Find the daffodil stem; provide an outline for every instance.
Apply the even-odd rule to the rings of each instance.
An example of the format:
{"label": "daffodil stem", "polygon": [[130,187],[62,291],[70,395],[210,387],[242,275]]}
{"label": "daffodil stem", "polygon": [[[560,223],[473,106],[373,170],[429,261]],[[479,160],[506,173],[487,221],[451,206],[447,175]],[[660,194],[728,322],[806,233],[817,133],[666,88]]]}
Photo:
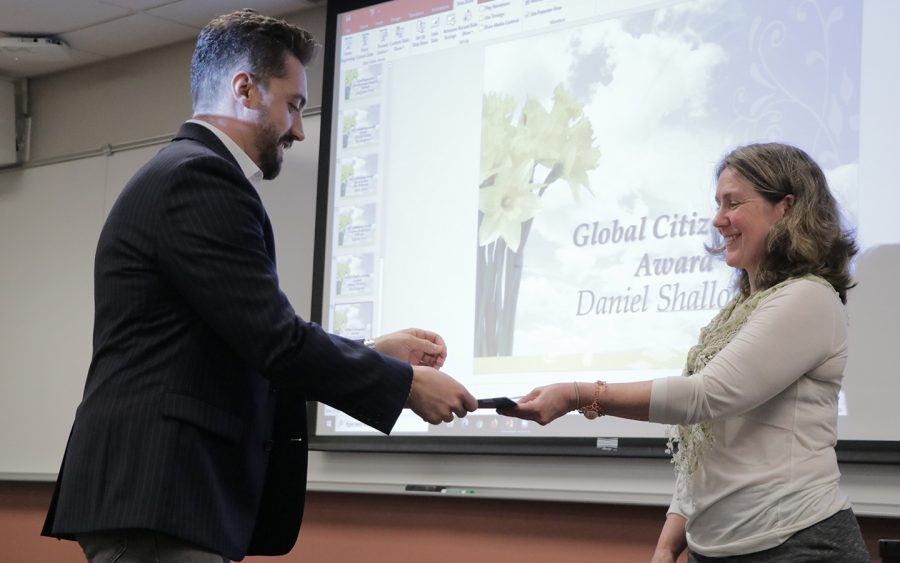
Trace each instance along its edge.
{"label": "daffodil stem", "polygon": [[506,356],[512,355],[514,342],[514,333],[518,299],[524,263],[524,250],[534,219],[530,219],[522,224],[522,236],[518,251],[504,253],[504,270],[502,311],[498,326],[498,342],[497,355]]}

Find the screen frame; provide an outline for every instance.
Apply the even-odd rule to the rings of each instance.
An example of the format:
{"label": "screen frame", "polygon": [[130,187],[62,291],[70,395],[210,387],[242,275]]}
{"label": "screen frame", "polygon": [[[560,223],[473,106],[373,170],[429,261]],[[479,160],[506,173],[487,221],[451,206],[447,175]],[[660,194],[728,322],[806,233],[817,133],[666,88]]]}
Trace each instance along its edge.
{"label": "screen frame", "polygon": [[[307,405],[307,420],[310,450],[330,452],[416,453],[449,454],[565,456],[571,457],[669,458],[666,438],[516,437],[444,436],[391,436],[377,435],[325,436],[316,434],[318,403],[310,400]],[[321,325],[324,317],[328,251],[327,244],[330,225],[329,204],[333,182],[331,171],[331,153],[334,105],[335,74],[338,19],[340,14],[392,1],[388,0],[344,0],[339,2],[329,2],[326,7],[325,40],[320,56],[323,67],[316,210],[315,215],[311,309],[311,321]],[[842,463],[855,463],[900,465],[900,441],[880,440],[839,440],[835,448],[838,461]]]}

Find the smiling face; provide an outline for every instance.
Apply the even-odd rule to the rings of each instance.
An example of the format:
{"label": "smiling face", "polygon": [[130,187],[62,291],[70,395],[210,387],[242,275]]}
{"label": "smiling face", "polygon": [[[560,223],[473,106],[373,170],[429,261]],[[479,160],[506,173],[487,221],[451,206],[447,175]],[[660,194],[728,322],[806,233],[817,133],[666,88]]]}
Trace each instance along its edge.
{"label": "smiling face", "polygon": [[305,137],[303,132],[301,112],[307,101],[307,81],[306,70],[297,58],[286,54],[285,76],[271,78],[266,86],[259,88],[261,97],[257,122],[257,133],[255,141],[256,162],[263,174],[263,179],[273,179],[279,174],[285,150],[289,148],[294,141],[302,141]]}
{"label": "smiling face", "polygon": [[764,254],[766,236],[772,226],[782,219],[794,196],[787,196],[777,203],[772,203],[759,194],[750,182],[730,168],[725,168],[719,176],[715,197],[718,208],[714,221],[714,225],[725,239],[725,259],[727,264],[732,267],[746,270],[750,279],[751,292],[755,290],[755,281],[756,273]]}

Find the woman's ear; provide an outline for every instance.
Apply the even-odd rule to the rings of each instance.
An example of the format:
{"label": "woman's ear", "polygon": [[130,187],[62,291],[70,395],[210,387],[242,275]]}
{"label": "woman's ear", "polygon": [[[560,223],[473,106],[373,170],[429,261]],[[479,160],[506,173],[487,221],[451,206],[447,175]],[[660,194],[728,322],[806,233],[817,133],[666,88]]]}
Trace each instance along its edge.
{"label": "woman's ear", "polygon": [[788,194],[783,198],[779,204],[783,205],[782,216],[783,216],[789,213],[793,206],[795,201],[795,196],[792,194]]}

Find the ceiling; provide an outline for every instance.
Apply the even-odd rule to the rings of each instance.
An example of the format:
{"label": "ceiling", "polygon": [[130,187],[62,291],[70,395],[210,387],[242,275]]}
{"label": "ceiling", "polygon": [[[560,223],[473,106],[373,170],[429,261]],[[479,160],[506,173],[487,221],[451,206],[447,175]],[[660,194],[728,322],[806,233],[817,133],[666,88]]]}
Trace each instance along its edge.
{"label": "ceiling", "polygon": [[[0,22],[0,77],[16,79],[41,75],[195,38],[202,27],[217,15],[241,8],[252,8],[267,15],[276,16],[324,5],[326,0],[4,0]],[[27,42],[16,41],[10,46],[8,37],[19,37],[60,39],[65,45],[61,48],[42,49],[48,42],[31,39]]]}

